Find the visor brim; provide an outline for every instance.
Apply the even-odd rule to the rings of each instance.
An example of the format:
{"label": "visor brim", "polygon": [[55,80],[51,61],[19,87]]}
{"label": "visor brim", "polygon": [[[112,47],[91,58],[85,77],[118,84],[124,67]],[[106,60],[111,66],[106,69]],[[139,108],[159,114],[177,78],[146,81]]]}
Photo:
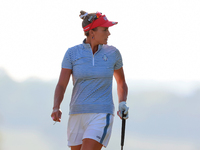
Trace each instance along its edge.
{"label": "visor brim", "polygon": [[104,27],[110,27],[114,25],[118,24],[118,22],[107,21],[107,22],[99,26]]}

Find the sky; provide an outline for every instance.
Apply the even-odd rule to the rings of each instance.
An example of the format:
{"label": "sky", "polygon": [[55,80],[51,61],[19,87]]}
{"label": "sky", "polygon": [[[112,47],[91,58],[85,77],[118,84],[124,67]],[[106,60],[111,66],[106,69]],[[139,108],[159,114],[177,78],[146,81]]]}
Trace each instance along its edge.
{"label": "sky", "polygon": [[199,55],[200,57],[200,0],[142,0],[108,0],[110,1],[103,0],[99,1],[87,0],[28,0],[8,0],[4,1],[0,1],[0,68],[5,70],[15,81],[22,81],[32,77],[39,78],[45,80],[53,80],[58,78],[61,67],[61,63],[65,53],[68,48],[81,43],[85,37],[81,25],[82,20],[78,17],[81,9],[89,13],[99,11],[106,15],[109,20],[119,22],[118,24],[110,28],[111,35],[108,40],[108,45],[112,45],[119,49],[122,55],[126,79],[141,80],[147,80],[170,81],[176,80],[193,81],[200,81],[200,72],[199,68],[200,62]]}

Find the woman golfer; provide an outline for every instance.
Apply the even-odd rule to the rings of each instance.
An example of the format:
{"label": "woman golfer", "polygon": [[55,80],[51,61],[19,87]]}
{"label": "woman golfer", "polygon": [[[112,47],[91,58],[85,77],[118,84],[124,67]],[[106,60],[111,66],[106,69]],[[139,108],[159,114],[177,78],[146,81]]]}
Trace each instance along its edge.
{"label": "woman golfer", "polygon": [[123,69],[122,58],[119,50],[112,46],[107,46],[108,37],[110,34],[108,28],[118,23],[107,20],[106,16],[98,12],[96,13],[87,13],[81,10],[80,16],[83,20],[82,25],[86,38],[83,43],[68,49],[63,59],[61,73],[55,91],[53,111],[51,115],[54,121],[60,122],[61,114],[60,105],[63,99],[66,88],[71,75],[73,80],[73,89],[71,99],[68,126],[67,132],[68,136],[68,146],[73,150],[100,150],[102,146],[106,147],[109,141],[111,133],[114,113],[114,107],[112,95],[112,86],[113,74],[116,80],[119,103],[119,107],[118,116],[122,117],[121,111],[125,111],[126,116],[125,119],[128,119],[128,107],[126,106],[126,102],[128,90],[125,80]]}

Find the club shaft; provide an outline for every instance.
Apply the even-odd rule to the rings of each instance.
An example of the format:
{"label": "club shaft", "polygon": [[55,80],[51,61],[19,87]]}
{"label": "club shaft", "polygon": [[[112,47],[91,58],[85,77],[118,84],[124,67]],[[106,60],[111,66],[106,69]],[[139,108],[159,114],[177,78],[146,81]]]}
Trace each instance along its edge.
{"label": "club shaft", "polygon": [[126,120],[124,119],[123,118],[125,115],[124,114],[124,110],[122,113],[122,123],[121,137],[121,149],[123,150],[124,143],[125,135],[125,130]]}

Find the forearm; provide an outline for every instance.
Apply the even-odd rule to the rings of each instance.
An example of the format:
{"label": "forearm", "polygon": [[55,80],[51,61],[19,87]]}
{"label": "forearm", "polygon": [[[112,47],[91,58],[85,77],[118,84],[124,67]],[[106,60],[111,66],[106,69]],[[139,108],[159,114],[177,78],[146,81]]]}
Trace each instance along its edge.
{"label": "forearm", "polygon": [[128,92],[128,88],[126,82],[122,82],[118,84],[117,87],[118,97],[119,103],[123,101],[125,101],[126,103]]}
{"label": "forearm", "polygon": [[57,85],[55,90],[54,99],[54,104],[53,109],[60,109],[60,105],[64,97],[65,90],[66,89],[58,84]]}

